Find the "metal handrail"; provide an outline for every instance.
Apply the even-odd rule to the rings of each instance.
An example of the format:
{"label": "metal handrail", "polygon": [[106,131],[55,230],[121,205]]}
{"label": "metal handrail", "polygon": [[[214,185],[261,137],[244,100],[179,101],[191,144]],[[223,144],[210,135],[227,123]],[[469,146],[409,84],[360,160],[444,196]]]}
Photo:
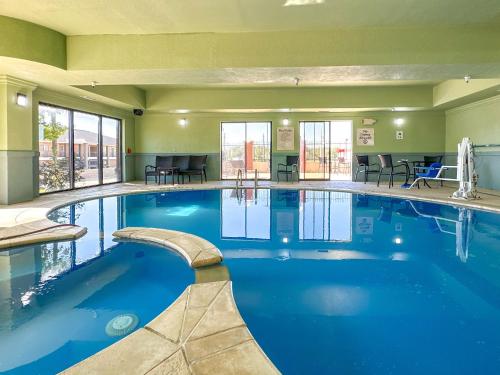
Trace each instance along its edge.
{"label": "metal handrail", "polygon": [[236,187],[236,188],[240,188],[238,187],[243,186],[243,172],[241,168],[237,170]]}

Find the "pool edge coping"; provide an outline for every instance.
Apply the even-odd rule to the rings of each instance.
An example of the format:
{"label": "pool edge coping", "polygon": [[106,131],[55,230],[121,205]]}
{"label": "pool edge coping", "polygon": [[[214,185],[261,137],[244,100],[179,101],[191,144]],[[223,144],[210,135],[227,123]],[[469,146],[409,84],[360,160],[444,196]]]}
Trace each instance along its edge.
{"label": "pool edge coping", "polygon": [[[116,232],[117,237],[132,241],[136,240],[160,245],[167,250],[178,252],[186,259],[196,275],[195,283],[189,285],[167,308],[145,325],[124,338],[64,370],[59,374],[99,374],[104,372],[122,374],[143,374],[170,373],[170,370],[184,370],[191,374],[213,372],[220,374],[241,372],[268,375],[281,374],[256,341],[240,314],[234,298],[229,272],[223,272],[217,281],[210,280],[211,276],[200,276],[200,273],[213,271],[213,265],[228,269],[220,264],[223,259],[219,249],[205,239],[184,232],[153,228],[129,227]],[[203,250],[195,250],[196,255],[208,250],[212,256],[210,262],[195,264],[196,257],[191,261],[192,252],[185,249],[192,242]],[[175,239],[184,239],[182,245]],[[151,351],[144,352],[144,346]]]}

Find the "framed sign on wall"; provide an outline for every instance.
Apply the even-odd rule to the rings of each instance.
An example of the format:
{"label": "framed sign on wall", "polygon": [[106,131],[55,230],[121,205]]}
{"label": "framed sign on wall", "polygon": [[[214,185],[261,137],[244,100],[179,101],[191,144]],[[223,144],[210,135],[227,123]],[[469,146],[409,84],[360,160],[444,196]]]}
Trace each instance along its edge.
{"label": "framed sign on wall", "polygon": [[357,129],[357,145],[360,146],[373,146],[374,144],[374,129],[372,128],[361,128]]}
{"label": "framed sign on wall", "polygon": [[287,151],[294,150],[294,128],[288,127],[278,127],[277,130],[277,150],[280,151]]}

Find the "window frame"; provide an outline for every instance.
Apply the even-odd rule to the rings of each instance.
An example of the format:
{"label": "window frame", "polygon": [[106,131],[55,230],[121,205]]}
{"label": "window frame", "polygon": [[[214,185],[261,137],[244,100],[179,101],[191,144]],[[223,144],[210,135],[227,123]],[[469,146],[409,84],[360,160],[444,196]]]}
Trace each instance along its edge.
{"label": "window frame", "polygon": [[[265,123],[269,125],[269,178],[259,178],[259,180],[268,181],[272,181],[273,171],[272,165],[273,147],[273,122],[269,120],[253,120],[251,121],[244,120],[240,121],[221,121],[219,126],[220,160],[220,175],[219,177],[221,181],[234,181],[238,179],[234,178],[223,178],[223,156],[223,137],[222,132],[224,124],[245,124],[245,143],[247,139],[247,128],[248,124],[257,123]],[[248,177],[245,169],[245,171],[242,180],[252,180],[254,177]],[[246,160],[246,146],[244,149],[244,160]]]}
{"label": "window frame", "polygon": [[[123,182],[123,160],[121,151],[123,146],[122,137],[122,131],[123,121],[119,118],[111,116],[59,105],[40,101],[37,108],[38,113],[40,113],[40,106],[43,106],[68,111],[69,115],[68,138],[69,164],[69,188],[55,191],[45,192],[40,192],[40,182],[38,178],[38,194],[43,195],[61,192],[84,189],[99,186],[110,185]],[[77,112],[98,117],[98,183],[94,185],[77,187],[75,186],[74,175],[75,166],[74,121],[74,113]],[[118,122],[117,138],[118,142],[117,158],[119,159],[117,164],[119,171],[117,181],[105,183],[103,180],[103,166],[102,155],[103,157],[102,126],[103,118],[106,118],[114,120]]]}

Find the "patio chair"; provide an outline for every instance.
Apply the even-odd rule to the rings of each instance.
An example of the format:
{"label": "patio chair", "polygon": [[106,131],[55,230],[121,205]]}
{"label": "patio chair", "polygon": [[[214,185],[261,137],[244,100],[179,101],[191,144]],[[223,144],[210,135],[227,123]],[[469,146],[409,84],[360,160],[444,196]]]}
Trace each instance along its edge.
{"label": "patio chair", "polygon": [[422,172],[418,172],[414,175],[416,176],[417,188],[421,188],[419,186],[420,179],[423,180],[424,184],[425,185],[430,188],[432,187],[427,183],[427,179],[434,179],[437,177],[440,170],[442,166],[442,164],[438,162],[434,162],[436,163],[432,163],[429,167],[419,167],[419,169],[423,171]]}
{"label": "patio chair", "polygon": [[200,183],[203,183],[203,178],[207,183],[206,167],[207,155],[191,155],[189,158],[188,169],[183,170],[179,171],[182,177],[182,181],[184,184],[184,177],[188,175],[189,183],[191,180],[191,176],[200,176]]}
{"label": "patio chair", "polygon": [[[355,182],[357,182],[357,177],[360,172],[364,173],[364,183],[366,184],[368,177],[369,174],[375,174],[380,172],[380,167],[378,163],[369,163],[369,159],[368,155],[355,155],[357,162],[357,167],[355,175]],[[371,169],[372,166],[377,166],[377,168],[375,169]]]}
{"label": "patio chair", "polygon": [[178,184],[179,182],[179,176],[185,172],[189,170],[190,156],[186,155],[177,155],[173,157],[173,160],[172,167],[176,169],[178,175],[177,176]]}
{"label": "patio chair", "polygon": [[[423,171],[422,167],[430,167],[432,163],[442,163],[443,156],[441,155],[437,155],[439,156],[424,156],[424,160],[422,161],[415,161],[413,162],[414,166],[414,171],[413,173],[415,179],[417,174],[422,168],[422,172]],[[441,186],[443,186],[443,181],[441,181]],[[428,185],[425,181],[424,183],[428,186]]]}
{"label": "patio chair", "polygon": [[[394,165],[392,159],[392,154],[379,154],[378,157],[380,161],[380,169],[378,177],[377,186],[379,186],[381,176],[385,175],[390,176],[389,181],[389,188],[394,185],[394,176],[403,175],[407,176],[407,166],[403,164],[398,164]],[[406,168],[404,172],[398,172],[394,169],[400,167]],[[386,173],[384,173],[384,170],[390,170]]]}
{"label": "patio chair", "polygon": [[169,174],[168,171],[172,166],[172,156],[156,156],[155,165],[145,165],[145,184],[149,183],[148,182],[148,177],[153,176],[155,177],[155,183],[159,183],[160,174],[164,175],[166,181],[166,175]]}
{"label": "patio chair", "polygon": [[299,175],[298,168],[299,156],[286,156],[286,164],[280,163],[278,165],[277,176],[277,180],[279,183],[280,179],[280,174],[285,174],[286,176],[286,181],[290,181],[289,180],[288,176],[293,179],[293,173],[295,172],[297,175],[297,183],[299,180]]}

